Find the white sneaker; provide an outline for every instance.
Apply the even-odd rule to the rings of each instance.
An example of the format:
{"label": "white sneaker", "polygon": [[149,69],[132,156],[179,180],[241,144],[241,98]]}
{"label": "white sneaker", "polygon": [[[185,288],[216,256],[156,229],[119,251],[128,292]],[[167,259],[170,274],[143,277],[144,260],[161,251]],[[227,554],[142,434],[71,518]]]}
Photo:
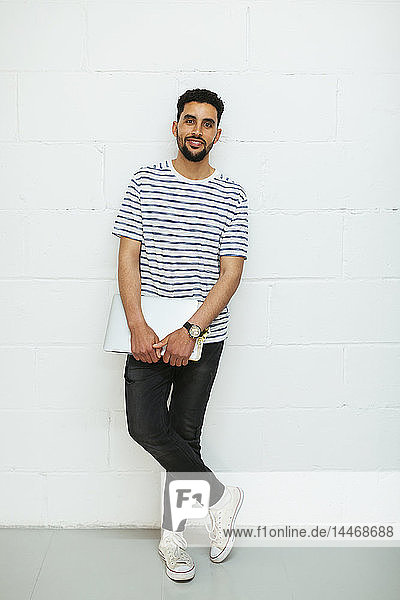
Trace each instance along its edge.
{"label": "white sneaker", "polygon": [[229,554],[233,546],[235,538],[234,528],[237,515],[243,503],[244,493],[241,488],[234,486],[225,486],[225,490],[224,494],[227,494],[227,498],[220,509],[210,506],[208,512],[211,522],[210,528],[205,524],[211,541],[210,551],[209,555],[211,560],[216,563],[222,562]]}
{"label": "white sneaker", "polygon": [[178,532],[163,530],[163,532],[158,548],[159,553],[165,563],[165,569],[167,574],[171,579],[176,581],[189,580],[193,578],[195,574],[195,567],[194,562],[190,555],[184,550],[187,546],[187,542],[184,538],[182,532]]}

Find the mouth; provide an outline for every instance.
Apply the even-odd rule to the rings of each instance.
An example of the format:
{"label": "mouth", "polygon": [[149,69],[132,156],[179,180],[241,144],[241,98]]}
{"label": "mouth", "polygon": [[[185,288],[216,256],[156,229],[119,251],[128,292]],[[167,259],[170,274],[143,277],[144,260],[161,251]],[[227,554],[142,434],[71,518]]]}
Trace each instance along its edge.
{"label": "mouth", "polygon": [[189,139],[187,140],[189,144],[192,148],[198,148],[202,146],[203,144],[204,143],[200,140],[193,139]]}

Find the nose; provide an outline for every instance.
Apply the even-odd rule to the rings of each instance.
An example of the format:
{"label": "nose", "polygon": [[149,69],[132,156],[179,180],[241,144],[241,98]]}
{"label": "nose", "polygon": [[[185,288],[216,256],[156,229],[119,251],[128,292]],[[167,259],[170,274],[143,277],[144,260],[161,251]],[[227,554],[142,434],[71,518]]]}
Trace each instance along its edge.
{"label": "nose", "polygon": [[192,133],[196,135],[197,137],[201,137],[201,125],[198,121],[194,126],[192,130]]}

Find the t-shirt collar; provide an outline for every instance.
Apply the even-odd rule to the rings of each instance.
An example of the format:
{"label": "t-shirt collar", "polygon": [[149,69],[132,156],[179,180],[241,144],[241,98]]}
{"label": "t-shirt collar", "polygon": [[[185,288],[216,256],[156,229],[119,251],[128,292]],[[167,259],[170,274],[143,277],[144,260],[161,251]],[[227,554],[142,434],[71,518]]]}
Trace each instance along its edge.
{"label": "t-shirt collar", "polygon": [[171,171],[176,177],[182,181],[184,181],[192,184],[199,183],[204,183],[218,176],[219,174],[218,170],[216,168],[212,174],[205,178],[199,179],[191,179],[184,176],[178,172],[175,168],[172,163],[172,159],[167,159],[167,164]]}

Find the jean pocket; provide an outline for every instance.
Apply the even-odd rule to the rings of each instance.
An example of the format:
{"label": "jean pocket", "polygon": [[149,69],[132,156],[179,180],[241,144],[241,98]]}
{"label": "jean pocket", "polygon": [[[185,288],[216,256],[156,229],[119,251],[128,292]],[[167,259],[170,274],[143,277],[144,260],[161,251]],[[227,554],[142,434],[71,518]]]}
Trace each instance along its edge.
{"label": "jean pocket", "polygon": [[155,374],[158,363],[149,363],[144,361],[138,360],[132,355],[128,355],[125,367],[124,373],[124,377],[126,381],[132,383],[144,381],[151,377]]}

